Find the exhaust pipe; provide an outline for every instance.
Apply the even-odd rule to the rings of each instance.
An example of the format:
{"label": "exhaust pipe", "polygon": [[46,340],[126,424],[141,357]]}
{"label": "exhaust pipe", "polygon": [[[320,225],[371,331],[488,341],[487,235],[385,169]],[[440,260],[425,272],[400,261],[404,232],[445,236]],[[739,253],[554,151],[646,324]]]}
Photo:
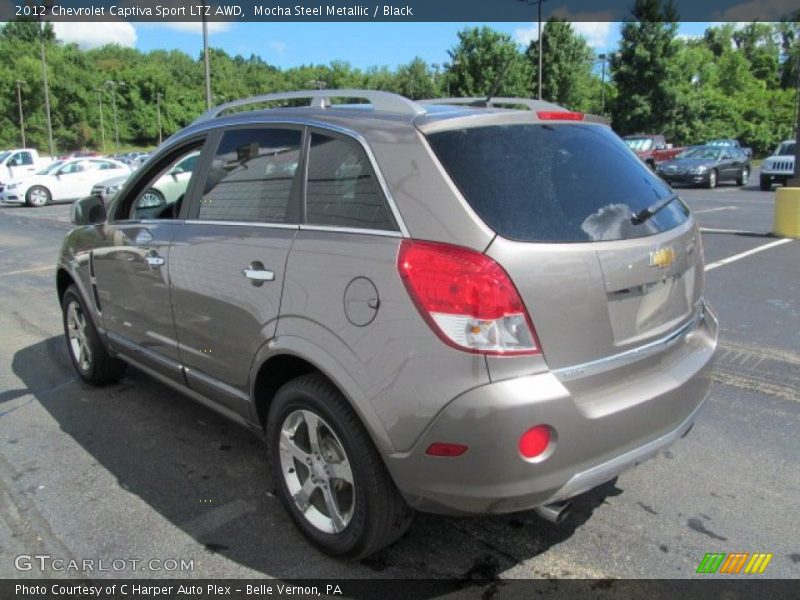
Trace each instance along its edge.
{"label": "exhaust pipe", "polygon": [[540,506],[539,506],[534,509],[539,516],[557,525],[562,523],[569,514],[571,508],[571,504],[568,500]]}

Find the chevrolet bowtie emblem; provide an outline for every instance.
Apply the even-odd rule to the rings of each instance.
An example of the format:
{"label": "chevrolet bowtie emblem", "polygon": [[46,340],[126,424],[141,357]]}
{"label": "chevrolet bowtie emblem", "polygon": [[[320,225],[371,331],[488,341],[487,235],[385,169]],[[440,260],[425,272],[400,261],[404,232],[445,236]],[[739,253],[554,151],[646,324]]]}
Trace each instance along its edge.
{"label": "chevrolet bowtie emblem", "polygon": [[666,247],[650,253],[649,258],[649,265],[663,269],[667,268],[674,262],[676,254],[672,247]]}

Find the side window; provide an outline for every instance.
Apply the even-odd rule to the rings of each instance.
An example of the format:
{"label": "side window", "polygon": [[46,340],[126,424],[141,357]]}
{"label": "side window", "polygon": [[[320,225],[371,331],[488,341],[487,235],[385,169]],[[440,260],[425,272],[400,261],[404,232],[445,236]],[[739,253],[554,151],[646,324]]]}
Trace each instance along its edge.
{"label": "side window", "polygon": [[[201,142],[185,150],[165,165],[156,168],[146,180],[136,185],[139,192],[132,204],[129,214],[131,219],[174,219],[178,217],[183,200],[192,178],[197,158],[201,151]],[[190,163],[192,168],[184,168],[188,159],[195,159]]]}
{"label": "side window", "polygon": [[288,223],[297,221],[291,214],[290,201],[294,187],[299,186],[298,169],[302,134],[301,130],[266,128],[228,130],[224,134],[209,170],[200,204],[198,218],[204,220],[252,221],[270,223]]}
{"label": "side window", "polygon": [[33,164],[33,160],[32,156],[30,152],[21,152],[19,155],[19,164],[25,166]]}
{"label": "side window", "polygon": [[59,172],[59,174],[72,174],[79,173],[86,170],[86,166],[84,162],[80,161],[76,161],[63,166]]}
{"label": "side window", "polygon": [[308,176],[306,198],[306,220],[308,224],[383,230],[396,230],[397,226],[384,197],[376,182],[368,160],[363,150],[355,141],[336,138],[314,133],[311,138],[311,145],[308,161]]}

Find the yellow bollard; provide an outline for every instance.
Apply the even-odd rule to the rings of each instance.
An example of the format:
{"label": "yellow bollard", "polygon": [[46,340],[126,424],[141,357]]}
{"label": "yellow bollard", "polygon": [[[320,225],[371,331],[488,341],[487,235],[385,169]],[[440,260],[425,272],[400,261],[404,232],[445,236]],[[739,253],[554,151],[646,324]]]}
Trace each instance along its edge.
{"label": "yellow bollard", "polygon": [[776,236],[783,237],[800,238],[800,187],[781,187],[776,190],[773,232]]}

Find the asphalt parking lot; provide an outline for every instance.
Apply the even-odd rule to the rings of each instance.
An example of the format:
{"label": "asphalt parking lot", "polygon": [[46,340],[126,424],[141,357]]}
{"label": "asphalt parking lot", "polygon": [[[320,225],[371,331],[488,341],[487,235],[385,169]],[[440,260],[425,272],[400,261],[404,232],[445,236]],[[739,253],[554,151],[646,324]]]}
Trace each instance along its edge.
{"label": "asphalt parking lot", "polygon": [[41,570],[16,571],[13,560],[17,555],[43,553],[66,559],[193,559],[193,571],[185,573],[129,569],[111,572],[44,572],[44,576],[99,577],[393,577],[517,578],[546,577],[628,578],[691,578],[706,552],[767,552],[775,554],[762,578],[800,578],[800,470],[800,243],[771,237],[774,192],[759,192],[756,173],[746,189],[726,185],[714,190],[679,189],[701,223],[707,266],[707,297],[720,317],[721,333],[713,392],[690,435],[651,461],[576,499],[573,513],[561,527],[550,524],[531,512],[506,516],[458,519],[420,514],[404,539],[363,563],[341,563],[316,552],[301,538],[276,498],[268,493],[262,446],[251,435],[133,369],[120,384],[96,390],[80,382],[71,367],[62,338],[60,310],[56,302],[53,267],[62,236],[68,228],[68,204],[35,209],[0,206],[0,456],[0,577],[41,577]]}

